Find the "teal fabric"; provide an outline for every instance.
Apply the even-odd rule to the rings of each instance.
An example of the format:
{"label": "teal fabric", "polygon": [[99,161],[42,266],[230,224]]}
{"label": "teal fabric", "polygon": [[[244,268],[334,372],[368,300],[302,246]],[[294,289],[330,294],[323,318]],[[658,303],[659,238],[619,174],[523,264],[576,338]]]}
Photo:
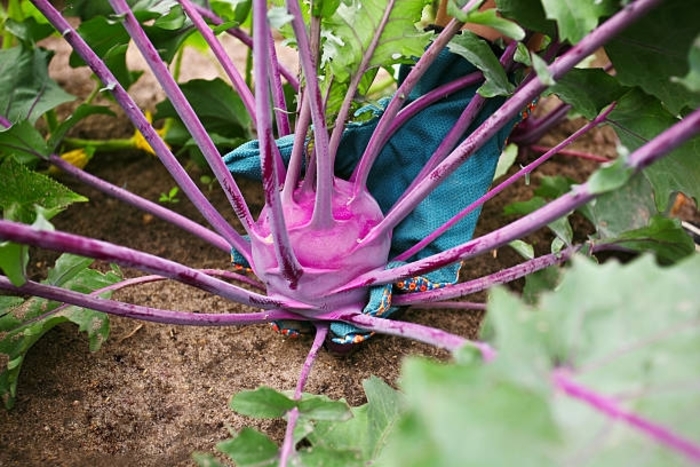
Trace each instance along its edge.
{"label": "teal fabric", "polygon": [[[367,187],[385,214],[413,180],[450,130],[474,95],[478,85],[453,94],[429,106],[404,124],[391,138],[379,155],[369,175]],[[390,258],[406,250],[485,193],[491,183],[499,156],[510,132],[517,121],[513,121],[475,153],[422,202],[393,232]],[[335,174],[342,178],[348,178],[359,160],[376,126],[383,109],[375,105],[365,107],[359,112],[373,112],[372,118],[360,124],[350,123],[344,132],[336,159]],[[407,103],[442,85],[475,71],[475,67],[460,56],[443,51],[409,96]],[[480,213],[477,209],[411,259],[419,259],[448,249],[471,239]],[[228,168],[233,174],[260,180],[259,141],[250,141],[224,156]],[[366,314],[388,316],[396,309],[386,305],[398,287],[382,286],[371,290],[369,302],[364,311]],[[416,278],[424,287],[433,288],[456,282],[460,264],[455,264],[430,273],[424,278]],[[340,344],[360,341],[366,336],[362,331],[343,323],[334,323],[331,327],[333,341]],[[468,135],[503,103],[503,99],[497,98],[488,101],[464,137]],[[293,135],[277,140],[283,159],[288,162],[292,149]],[[400,82],[411,69],[405,66],[400,73]],[[389,267],[395,267],[400,263],[392,263]]]}

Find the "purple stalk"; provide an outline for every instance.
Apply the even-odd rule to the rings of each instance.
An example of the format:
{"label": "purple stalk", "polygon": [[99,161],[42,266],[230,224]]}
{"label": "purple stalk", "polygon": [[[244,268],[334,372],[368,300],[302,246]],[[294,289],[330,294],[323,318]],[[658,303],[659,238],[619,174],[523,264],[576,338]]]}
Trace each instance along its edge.
{"label": "purple stalk", "polygon": [[58,251],[71,253],[109,262],[113,262],[126,267],[132,267],[147,272],[160,275],[204,290],[234,301],[266,309],[276,308],[297,309],[301,310],[310,308],[306,305],[294,300],[276,300],[260,294],[249,291],[207,275],[197,270],[157,256],[98,240],[62,232],[40,231],[24,224],[0,220],[0,239]]}
{"label": "purple stalk", "polygon": [[249,235],[254,231],[254,221],[243,196],[232,175],[228,170],[221,156],[192,107],[171,75],[168,69],[131,10],[125,0],[109,0],[111,6],[117,14],[123,16],[123,25],[147,62],[151,70],[163,89],[204,156],[209,166],[225,193],[234,211]]}
{"label": "purple stalk", "polygon": [[[365,190],[367,178],[374,162],[384,144],[388,141],[391,124],[412,90],[450,40],[461,28],[463,23],[453,19],[438,36],[419,59],[394,95],[385,109],[369,141],[367,146],[350,179],[355,183],[355,193]],[[463,9],[468,9],[473,2],[470,1]]]}
{"label": "purple stalk", "polygon": [[509,268],[501,270],[495,273],[452,286],[427,291],[396,295],[392,300],[392,305],[401,306],[410,305],[421,306],[428,302],[433,302],[461,297],[484,290],[488,289],[496,285],[507,283],[553,265],[562,263],[568,260],[579,248],[570,247],[556,254],[549,254],[538,257]]}
{"label": "purple stalk", "polygon": [[348,314],[339,313],[330,319],[336,319],[356,326],[362,329],[389,335],[399,336],[426,343],[432,346],[445,349],[453,352],[464,346],[470,346],[479,350],[486,362],[490,361],[496,356],[496,351],[486,343],[466,339],[439,329],[414,323],[386,319],[358,313]]}
{"label": "purple stalk", "polygon": [[[501,128],[515,117],[536,97],[548,87],[538,79],[533,79],[525,85],[483,123],[439,165],[433,170],[399,201],[392,208],[387,214],[384,220],[369,233],[367,239],[386,235],[392,230],[436,187],[450,175],[479,148],[496,135]],[[609,19],[559,58],[547,68],[554,79],[558,79],[586,57],[606,43],[626,27],[643,16],[650,10],[659,4],[661,0],[639,0],[625,6],[625,8]]]}
{"label": "purple stalk", "polygon": [[271,29],[269,30],[268,45],[268,55],[267,59],[270,64],[270,71],[272,91],[272,100],[275,111],[275,119],[279,137],[291,134],[291,127],[289,119],[282,81],[281,82],[280,65],[277,56]]}
{"label": "purple stalk", "polygon": [[310,110],[306,96],[300,94],[300,110],[297,118],[292,151],[288,166],[282,194],[283,201],[286,205],[292,202],[294,192],[298,186],[304,164],[306,136],[311,124],[311,119]]}
{"label": "purple stalk", "polygon": [[254,36],[254,73],[256,97],[257,122],[258,136],[260,144],[262,180],[263,184],[265,201],[268,208],[270,232],[273,238],[273,246],[278,265],[281,273],[291,288],[296,288],[296,284],[303,273],[303,269],[295,256],[287,231],[280,193],[280,171],[285,171],[273,135],[270,107],[270,69],[267,56],[269,48],[268,43],[271,35],[267,17],[267,3],[263,0],[256,0],[253,4],[253,27],[256,32]]}
{"label": "purple stalk", "polygon": [[252,93],[246,84],[245,81],[216,37],[211,29],[204,20],[190,0],[177,0],[185,13],[191,20],[197,29],[202,35],[229,78],[234,88],[240,97],[248,113],[253,121],[255,121],[255,101]]}
{"label": "purple stalk", "polygon": [[153,215],[182,229],[207,242],[226,253],[230,252],[230,245],[224,238],[199,224],[175,212],[155,203],[90,174],[85,171],[74,166],[55,155],[51,155],[48,160],[53,164],[79,181],[117,199]]}
{"label": "purple stalk", "polygon": [[334,175],[331,156],[329,152],[329,143],[322,97],[318,81],[316,66],[300,7],[297,0],[285,0],[289,12],[292,16],[292,27],[294,31],[298,46],[300,65],[305,78],[306,88],[311,114],[311,119],[314,126],[314,144],[316,155],[316,197],[311,224],[318,229],[330,228],[333,224],[332,205],[333,185]]}
{"label": "purple stalk", "polygon": [[[228,33],[239,40],[245,45],[251,49],[253,46],[253,39],[246,33],[238,28],[231,28],[226,31]],[[221,18],[220,18],[211,11],[199,5],[194,5],[195,10],[203,17],[210,21],[213,24],[218,26],[224,23]],[[278,63],[277,65],[282,75],[295,91],[299,89],[299,83],[295,75],[286,69],[283,65]]]}
{"label": "purple stalk", "polygon": [[570,370],[563,368],[554,369],[552,380],[555,387],[574,399],[578,399],[613,420],[619,420],[641,432],[656,442],[680,453],[694,463],[700,463],[700,445],[696,444],[667,428],[621,407],[616,400],[598,393],[580,384],[572,379]]}
{"label": "purple stalk", "polygon": [[563,103],[543,117],[531,117],[521,126],[516,128],[511,136],[510,141],[520,146],[529,146],[537,142],[557,124],[565,118],[571,108],[570,104]]}
{"label": "purple stalk", "polygon": [[33,0],[33,4],[38,8],[47,19],[63,36],[73,49],[88,65],[99,79],[103,82],[138,130],[142,133],[178,185],[217,232],[221,235],[248,260],[250,260],[250,245],[240,234],[233,229],[222,215],[214,208],[184,169],[150,123],[146,119],[136,104],[116,78],[103,62],[73,28],[47,0]]}
{"label": "purple stalk", "polygon": [[345,126],[345,122],[347,118],[356,93],[363,76],[367,70],[373,55],[378,45],[381,36],[388,23],[391,14],[397,6],[395,0],[390,0],[380,21],[378,26],[375,31],[371,41],[367,48],[364,52],[358,68],[353,75],[350,82],[349,87],[345,95],[338,114],[336,118],[335,125],[330,139],[329,148],[332,161],[337,151]]}
{"label": "purple stalk", "polygon": [[397,256],[394,260],[401,261],[405,261],[428,245],[442,234],[476,209],[495,197],[506,189],[514,184],[517,180],[530,174],[538,167],[569,145],[581,136],[586,133],[606,119],[610,112],[614,109],[615,105],[611,105],[593,120],[589,122],[544,154],[512,175],[482,196],[466,207],[448,221],[410,248]]}
{"label": "purple stalk", "polygon": [[164,324],[199,326],[222,326],[264,324],[279,320],[300,320],[300,316],[293,313],[280,310],[269,310],[252,313],[204,313],[171,311],[136,305],[93,296],[54,286],[28,281],[20,287],[14,286],[5,276],[0,276],[0,289],[9,291],[14,294],[35,296],[66,303],[114,315]]}
{"label": "purple stalk", "polygon": [[[94,297],[98,297],[105,293],[112,292],[123,289],[127,287],[165,280],[168,279],[159,275],[149,275],[126,279],[121,281],[93,291],[86,295]],[[259,290],[263,291],[264,289],[261,284],[247,277],[229,271],[214,269],[203,269],[199,271],[208,275],[231,280],[235,280],[249,285]],[[20,328],[39,321],[56,314],[69,307],[75,305],[71,303],[65,303],[48,312],[22,323],[16,328],[9,331],[11,333],[16,331]]]}
{"label": "purple stalk", "polygon": [[[525,216],[502,228],[453,248],[400,267],[388,270],[375,271],[362,275],[335,292],[373,285],[392,283],[400,279],[421,275],[452,263],[469,258],[504,245],[513,240],[520,238],[582,206],[597,197],[590,180],[584,184],[576,186],[568,193],[526,216]],[[638,172],[671,152],[692,137],[700,133],[700,109],[696,109],[683,119],[653,139],[630,155],[625,165],[632,172]],[[642,0],[634,4],[642,3]]]}
{"label": "purple stalk", "polygon": [[[300,400],[302,396],[303,390],[310,374],[313,365],[328,333],[329,325],[325,323],[316,323],[316,334],[310,350],[304,362],[297,384],[294,395],[294,400]],[[287,412],[287,423],[284,440],[281,449],[279,466],[287,466],[290,458],[294,452],[294,432],[299,416],[299,409],[296,407]]]}
{"label": "purple stalk", "polygon": [[[420,171],[411,184],[405,191],[402,197],[411,191],[419,181],[427,177],[430,172],[453,150],[486,103],[486,98],[478,94],[475,94],[455,124],[450,130],[438,147],[434,153]],[[502,55],[500,62],[504,68],[508,68],[513,64],[513,59],[518,43],[514,41],[510,43]]]}

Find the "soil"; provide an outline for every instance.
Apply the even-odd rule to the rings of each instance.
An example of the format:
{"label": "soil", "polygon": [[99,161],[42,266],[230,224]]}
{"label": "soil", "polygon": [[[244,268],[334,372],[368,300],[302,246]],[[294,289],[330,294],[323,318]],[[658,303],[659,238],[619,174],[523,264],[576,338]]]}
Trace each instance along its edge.
{"label": "soil", "polygon": [[[258,421],[236,415],[227,406],[232,394],[264,385],[283,390],[292,390],[310,345],[310,339],[289,340],[265,326],[234,328],[202,328],[149,324],[113,317],[110,339],[94,354],[89,352],[86,337],[74,325],[61,325],[51,331],[29,351],[20,377],[16,406],[10,411],[0,410],[0,466],[190,466],[192,451],[214,452],[214,445],[245,426],[253,426],[280,440],[285,426],[282,420]],[[230,257],[188,234],[64,177],[62,181],[91,201],[72,207],[55,219],[56,228],[136,248],[199,268],[228,268]],[[365,402],[361,381],[374,374],[396,387],[402,360],[411,355],[447,360],[447,353],[416,342],[381,335],[362,345],[359,350],[341,359],[325,351],[320,354],[305,390],[347,400],[352,406]],[[154,201],[175,185],[157,159],[138,153],[101,154],[87,167],[92,173]],[[124,290],[114,295],[118,300],[183,311],[232,312],[252,311],[242,306],[171,281]],[[474,339],[478,333],[481,313],[446,310],[408,310],[401,319],[429,324]],[[529,197],[531,188],[523,182],[485,206],[477,233],[488,232],[509,221],[501,212],[505,203]],[[481,276],[518,262],[518,256],[507,248],[469,261],[464,270],[464,278]],[[95,118],[75,130],[78,136],[98,138],[130,135],[133,129],[124,119]],[[76,73],[59,60],[66,50],[51,42],[60,52],[52,73],[73,94],[85,96],[93,89],[87,73]],[[560,157],[534,176],[557,173],[582,180],[592,167],[590,162]],[[611,156],[611,134],[599,131],[576,148]],[[140,105],[150,108],[160,96],[158,85],[144,78],[134,90]],[[243,180],[240,185],[255,210],[262,205],[258,184]],[[40,276],[56,255],[38,251],[33,258],[34,271]],[[182,197],[169,207],[203,223],[195,209]],[[235,223],[232,213],[220,191],[214,188],[208,193],[215,205]],[[551,145],[573,130],[569,123],[540,143]],[[549,247],[548,233],[540,233],[530,238],[542,252]],[[202,170],[192,165],[192,179],[199,180]],[[483,294],[469,300],[486,300]],[[209,67],[207,62],[190,68]]]}

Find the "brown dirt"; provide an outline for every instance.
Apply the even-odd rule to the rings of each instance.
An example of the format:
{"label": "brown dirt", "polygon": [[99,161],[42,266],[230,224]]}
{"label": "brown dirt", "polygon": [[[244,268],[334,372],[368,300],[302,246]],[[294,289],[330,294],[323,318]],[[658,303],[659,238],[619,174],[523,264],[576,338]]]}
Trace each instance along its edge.
{"label": "brown dirt", "polygon": [[[31,349],[23,366],[15,409],[10,411],[0,410],[0,466],[98,466],[193,466],[190,456],[193,451],[213,451],[216,442],[227,438],[230,432],[251,424],[279,439],[285,430],[283,421],[254,421],[234,414],[226,405],[234,393],[264,385],[283,390],[293,389],[311,340],[287,340],[264,326],[237,328],[201,328],[147,324],[113,317],[111,337],[96,354],[90,354],[86,338],[72,325],[60,325]],[[72,207],[55,221],[58,228],[150,252],[196,267],[227,268],[229,258],[203,242],[156,219],[151,219],[134,209],[64,179],[67,184],[90,198],[90,203]],[[345,359],[321,352],[306,389],[335,398],[344,398],[352,405],[364,403],[361,381],[373,374],[395,386],[403,357],[420,354],[444,360],[449,355],[422,344],[383,335],[374,339]],[[89,167],[89,171],[152,200],[175,185],[157,160],[141,154],[122,153],[99,156]],[[115,295],[117,299],[161,308],[227,312],[246,311],[244,307],[179,284],[168,282],[125,290]],[[472,338],[478,333],[480,314],[451,310],[409,310],[402,319],[429,324]],[[478,230],[485,233],[505,223],[501,207],[514,199],[526,199],[531,188],[522,183],[485,207]],[[476,277],[517,262],[517,255],[507,248],[468,262],[464,276]],[[77,131],[84,136],[127,135],[133,130],[122,120],[106,129],[104,121],[97,119]],[[579,179],[590,169],[590,165],[566,158],[551,163],[543,173],[564,173]],[[242,189],[255,207],[261,206],[257,184],[242,181]],[[582,148],[597,152],[599,145],[609,146],[609,134],[598,134]],[[91,83],[63,77],[75,93],[84,95]],[[192,206],[184,199],[171,208],[199,220]],[[54,257],[48,253],[38,255],[34,267],[40,274]],[[217,189],[209,195],[222,212],[232,212]],[[530,238],[541,250],[548,247],[547,233]],[[147,83],[142,101],[148,106],[157,88]],[[193,179],[199,180],[200,170],[192,166]],[[561,128],[561,134],[567,134],[572,128]],[[545,145],[561,137],[553,135]]]}

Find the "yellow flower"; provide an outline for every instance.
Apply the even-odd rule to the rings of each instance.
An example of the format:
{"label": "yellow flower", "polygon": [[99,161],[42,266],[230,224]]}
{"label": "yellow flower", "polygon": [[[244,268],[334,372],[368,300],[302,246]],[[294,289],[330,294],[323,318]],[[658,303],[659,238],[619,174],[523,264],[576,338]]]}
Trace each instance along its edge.
{"label": "yellow flower", "polygon": [[[131,140],[136,148],[155,156],[156,154],[152,147],[139,130],[136,130]],[[153,121],[152,114],[150,111],[147,110],[143,113],[146,119],[150,124]],[[156,133],[162,138],[164,138],[167,131],[167,127],[156,130]],[[169,148],[170,147],[166,142],[166,146]]]}
{"label": "yellow flower", "polygon": [[[84,168],[92,157],[92,151],[88,152],[85,148],[78,148],[65,153],[61,154],[60,158],[72,165],[80,169]],[[49,173],[55,175],[61,172],[59,168],[53,165],[49,167]]]}

